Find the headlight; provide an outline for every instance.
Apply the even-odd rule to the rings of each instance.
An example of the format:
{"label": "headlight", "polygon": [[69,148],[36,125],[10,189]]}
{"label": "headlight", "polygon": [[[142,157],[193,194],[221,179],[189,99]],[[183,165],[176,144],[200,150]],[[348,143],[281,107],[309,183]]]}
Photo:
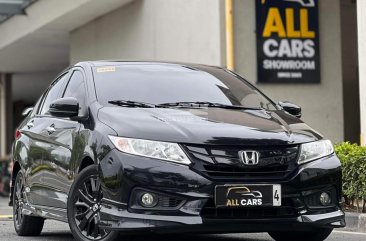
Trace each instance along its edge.
{"label": "headlight", "polygon": [[178,144],[174,143],[155,141],[140,139],[126,138],[122,137],[108,136],[118,150],[127,153],[142,156],[154,158],[168,161],[187,165],[191,163],[186,155]]}
{"label": "headlight", "polygon": [[330,140],[321,140],[319,141],[318,141],[307,143],[301,145],[300,155],[298,161],[299,164],[301,164],[330,155],[334,152],[333,146]]}

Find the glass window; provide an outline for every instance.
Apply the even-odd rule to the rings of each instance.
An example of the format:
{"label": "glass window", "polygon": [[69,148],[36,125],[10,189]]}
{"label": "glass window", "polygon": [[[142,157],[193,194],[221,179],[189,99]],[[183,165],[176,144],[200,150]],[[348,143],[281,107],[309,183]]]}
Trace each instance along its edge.
{"label": "glass window", "polygon": [[84,79],[83,74],[79,71],[74,71],[66,88],[64,95],[64,97],[74,97],[78,99],[84,99],[85,95],[85,90]]}
{"label": "glass window", "polygon": [[50,104],[60,96],[60,92],[65,83],[67,79],[68,74],[64,74],[55,81],[49,89],[43,102],[42,108],[40,112],[41,115],[47,115],[48,113],[49,108]]}
{"label": "glass window", "polygon": [[123,65],[110,67],[95,67],[93,70],[98,101],[103,105],[108,105],[108,101],[113,100],[125,100],[140,101],[155,104],[178,102],[210,102],[228,105],[239,105],[250,108],[261,108],[275,110],[273,103],[256,89],[240,77],[230,73],[220,68],[208,67],[202,66],[194,68],[171,64],[139,64],[127,63]]}
{"label": "glass window", "polygon": [[85,107],[85,98],[86,92],[85,88],[84,79],[82,72],[78,71],[74,71],[67,86],[63,97],[73,97],[77,99],[79,101],[80,107],[83,110]]}
{"label": "glass window", "polygon": [[37,115],[36,114],[40,111],[38,111],[40,107],[40,105],[43,99],[44,95],[43,93],[42,95],[38,100],[34,106],[31,116]]}

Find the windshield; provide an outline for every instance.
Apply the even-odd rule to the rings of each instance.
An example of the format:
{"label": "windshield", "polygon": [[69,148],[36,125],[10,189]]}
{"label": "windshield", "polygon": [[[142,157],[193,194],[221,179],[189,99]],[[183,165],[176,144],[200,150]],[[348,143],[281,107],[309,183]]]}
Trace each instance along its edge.
{"label": "windshield", "polygon": [[161,104],[183,102],[209,102],[227,105],[235,105],[250,108],[260,108],[274,110],[276,109],[272,102],[243,80],[219,68],[209,67],[201,67],[197,69],[179,65],[171,64],[140,64],[126,63],[119,66],[105,66],[93,68],[97,98],[102,105],[110,105],[109,101],[120,100],[136,101],[154,104]]}

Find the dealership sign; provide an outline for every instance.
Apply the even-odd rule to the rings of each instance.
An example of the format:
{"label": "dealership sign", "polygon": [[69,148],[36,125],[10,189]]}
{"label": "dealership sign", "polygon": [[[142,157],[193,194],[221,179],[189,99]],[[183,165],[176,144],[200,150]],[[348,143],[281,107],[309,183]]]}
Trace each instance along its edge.
{"label": "dealership sign", "polygon": [[318,0],[256,0],[256,19],[257,41],[257,60],[258,82],[265,83],[284,83],[288,82],[297,83],[320,83],[319,37],[318,24]]}

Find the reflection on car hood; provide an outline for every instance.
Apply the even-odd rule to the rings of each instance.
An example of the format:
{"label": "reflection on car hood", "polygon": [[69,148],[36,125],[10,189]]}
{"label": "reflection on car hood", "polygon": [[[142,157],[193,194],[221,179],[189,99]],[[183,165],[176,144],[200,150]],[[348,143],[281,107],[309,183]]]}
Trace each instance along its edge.
{"label": "reflection on car hood", "polygon": [[238,110],[214,108],[136,108],[110,107],[103,107],[98,114],[98,118],[117,132],[119,136],[182,143],[209,144],[242,145],[274,145],[295,144],[314,141],[322,138],[321,135],[300,120],[282,111],[248,110]]}

